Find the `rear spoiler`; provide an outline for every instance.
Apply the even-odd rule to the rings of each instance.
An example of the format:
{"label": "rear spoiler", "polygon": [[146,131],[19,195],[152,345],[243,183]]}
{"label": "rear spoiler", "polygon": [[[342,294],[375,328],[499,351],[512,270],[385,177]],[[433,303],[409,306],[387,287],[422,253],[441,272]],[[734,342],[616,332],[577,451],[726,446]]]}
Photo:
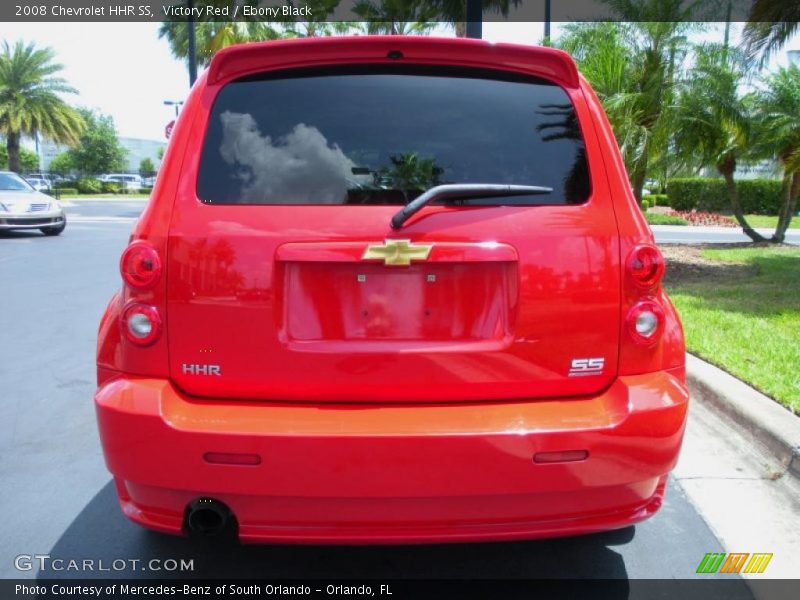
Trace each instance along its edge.
{"label": "rear spoiler", "polygon": [[214,56],[209,67],[207,84],[218,85],[243,76],[274,69],[297,68],[331,64],[390,63],[402,61],[412,64],[437,64],[502,69],[538,76],[568,88],[579,88],[580,80],[575,63],[567,53],[553,48],[507,44],[495,44],[480,40],[457,38],[434,38],[423,36],[354,36],[350,37],[327,37],[296,39],[243,44],[227,47]]}

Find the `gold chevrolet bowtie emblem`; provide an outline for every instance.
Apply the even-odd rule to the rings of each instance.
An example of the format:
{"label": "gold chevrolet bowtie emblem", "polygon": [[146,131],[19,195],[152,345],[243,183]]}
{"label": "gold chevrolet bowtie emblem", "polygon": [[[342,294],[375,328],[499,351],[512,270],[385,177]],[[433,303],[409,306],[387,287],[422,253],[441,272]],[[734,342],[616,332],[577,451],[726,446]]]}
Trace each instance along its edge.
{"label": "gold chevrolet bowtie emblem", "polygon": [[385,265],[400,266],[406,266],[410,265],[412,260],[426,260],[433,248],[433,244],[412,244],[410,240],[392,239],[388,239],[382,244],[374,244],[368,245],[362,257],[362,260],[373,260],[382,259]]}

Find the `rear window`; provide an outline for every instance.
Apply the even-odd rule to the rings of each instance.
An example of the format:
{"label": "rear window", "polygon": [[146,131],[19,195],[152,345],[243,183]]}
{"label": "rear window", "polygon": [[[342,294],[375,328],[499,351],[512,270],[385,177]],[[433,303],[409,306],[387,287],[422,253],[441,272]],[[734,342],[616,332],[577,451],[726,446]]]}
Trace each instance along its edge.
{"label": "rear window", "polygon": [[223,87],[213,106],[201,156],[197,185],[198,198],[209,204],[404,205],[432,186],[449,183],[489,183],[534,185],[552,188],[552,193],[504,198],[451,199],[446,202],[473,205],[497,205],[580,204],[590,195],[590,180],[582,135],[572,103],[563,88],[544,80],[500,72],[442,68],[369,66],[357,68],[280,72],[238,80]]}

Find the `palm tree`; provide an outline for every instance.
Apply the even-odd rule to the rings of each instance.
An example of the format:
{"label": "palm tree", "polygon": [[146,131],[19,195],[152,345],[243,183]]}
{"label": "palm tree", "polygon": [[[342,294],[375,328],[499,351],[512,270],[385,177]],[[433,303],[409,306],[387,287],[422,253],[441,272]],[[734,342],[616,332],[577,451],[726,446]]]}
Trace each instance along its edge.
{"label": "palm tree", "polygon": [[[456,36],[461,37],[466,37],[466,8],[467,0],[428,0],[428,3],[436,9],[437,16],[435,20],[446,22],[451,24],[455,30]],[[508,16],[509,8],[518,6],[523,0],[481,0],[483,12],[488,12],[500,15],[504,17]]]}
{"label": "palm tree", "polygon": [[[198,63],[202,66],[207,66],[215,53],[223,48],[234,44],[299,37],[308,37],[334,35],[345,33],[353,28],[352,23],[326,22],[327,18],[337,7],[341,0],[305,0],[301,5],[309,8],[314,18],[310,21],[296,21],[289,19],[279,22],[253,21],[242,20],[234,21],[215,21],[201,20],[195,23],[195,31]],[[159,30],[159,38],[166,38],[175,57],[182,60],[188,60],[189,50],[189,24],[184,20],[164,21]],[[221,7],[232,7],[238,4],[240,11],[243,5],[258,6],[263,0],[206,0],[200,4]],[[299,4],[287,0],[284,4]]]}
{"label": "palm tree", "polygon": [[352,12],[364,21],[361,25],[361,30],[368,34],[388,34],[392,35],[425,34],[435,27],[438,12],[431,2],[424,0],[358,0],[353,7]]}
{"label": "palm tree", "polygon": [[51,48],[39,48],[19,41],[12,47],[5,41],[0,56],[0,134],[5,135],[10,171],[20,171],[20,139],[22,135],[41,135],[58,143],[74,145],[77,141],[83,127],[83,122],[78,112],[66,104],[58,94],[77,92],[62,78],[54,75],[64,68],[53,61],[55,54]]}
{"label": "palm tree", "polygon": [[756,95],[758,114],[760,146],[779,160],[783,170],[783,201],[778,223],[772,241],[782,243],[785,238],[785,233],[797,209],[797,201],[800,194],[800,67],[794,65],[780,70],[766,78],[766,87]]}
{"label": "palm tree", "polygon": [[572,54],[595,89],[607,112],[624,157],[635,196],[640,201],[649,165],[668,151],[670,113],[674,104],[674,95],[678,80],[677,71],[686,53],[688,44],[685,35],[692,26],[690,22],[691,8],[684,7],[681,0],[608,0],[608,4],[622,22],[577,23],[566,27],[566,33],[558,41],[558,46]]}
{"label": "palm tree", "polygon": [[[217,51],[234,44],[256,41],[279,39],[285,37],[276,25],[266,22],[236,21],[221,22],[213,21],[200,21],[195,23],[195,30],[197,50],[197,62],[202,66],[206,66]],[[185,21],[164,21],[161,25],[159,31],[159,38],[166,38],[175,57],[184,60],[188,60],[189,50],[189,24]]]}
{"label": "palm tree", "polygon": [[744,55],[735,49],[716,44],[708,44],[695,47],[695,65],[683,83],[678,99],[674,122],[674,145],[680,159],[689,166],[712,167],[724,178],[733,214],[747,236],[758,243],[766,240],[750,226],[746,219],[740,203],[734,176],[738,161],[747,156],[752,146],[751,124],[752,118],[746,100],[738,92],[746,65]]}
{"label": "palm tree", "polygon": [[762,65],[777,50],[783,46],[799,29],[800,23],[800,4],[795,0],[755,0],[752,5],[746,26],[744,30],[744,39],[748,52],[752,58],[759,58]]}
{"label": "palm tree", "polygon": [[624,38],[620,24],[607,22],[602,23],[566,25],[566,32],[558,41],[557,45],[572,55],[578,63],[584,76],[590,81],[604,107],[615,134],[627,167],[630,172],[641,156],[642,142],[645,132],[637,123],[638,113],[635,105],[632,85],[633,75],[633,67],[630,57],[630,49]]}

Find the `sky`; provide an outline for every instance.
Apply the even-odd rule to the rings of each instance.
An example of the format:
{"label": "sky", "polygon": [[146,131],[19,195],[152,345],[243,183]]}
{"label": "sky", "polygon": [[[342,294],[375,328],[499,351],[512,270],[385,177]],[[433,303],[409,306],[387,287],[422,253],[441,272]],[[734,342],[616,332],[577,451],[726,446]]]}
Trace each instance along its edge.
{"label": "sky", "polygon": [[[65,97],[73,104],[96,109],[113,116],[119,136],[164,140],[164,127],[174,116],[174,107],[164,105],[164,100],[183,100],[188,92],[188,76],[185,64],[173,58],[166,40],[158,38],[159,23],[96,23],[0,23],[0,40],[12,43],[19,39],[55,49],[58,62],[65,66],[62,75],[80,93]],[[543,38],[543,23],[508,23],[486,22],[483,27],[484,39],[495,42],[536,43]],[[800,50],[800,35],[796,35],[771,62],[769,68],[787,64],[786,50]],[[705,32],[694,36],[696,40],[722,40],[722,24],[714,24]],[[740,36],[741,24],[733,23],[732,43],[737,43]],[[551,33],[556,38],[561,27],[554,23]],[[436,34],[453,35],[447,29],[440,29]]]}

